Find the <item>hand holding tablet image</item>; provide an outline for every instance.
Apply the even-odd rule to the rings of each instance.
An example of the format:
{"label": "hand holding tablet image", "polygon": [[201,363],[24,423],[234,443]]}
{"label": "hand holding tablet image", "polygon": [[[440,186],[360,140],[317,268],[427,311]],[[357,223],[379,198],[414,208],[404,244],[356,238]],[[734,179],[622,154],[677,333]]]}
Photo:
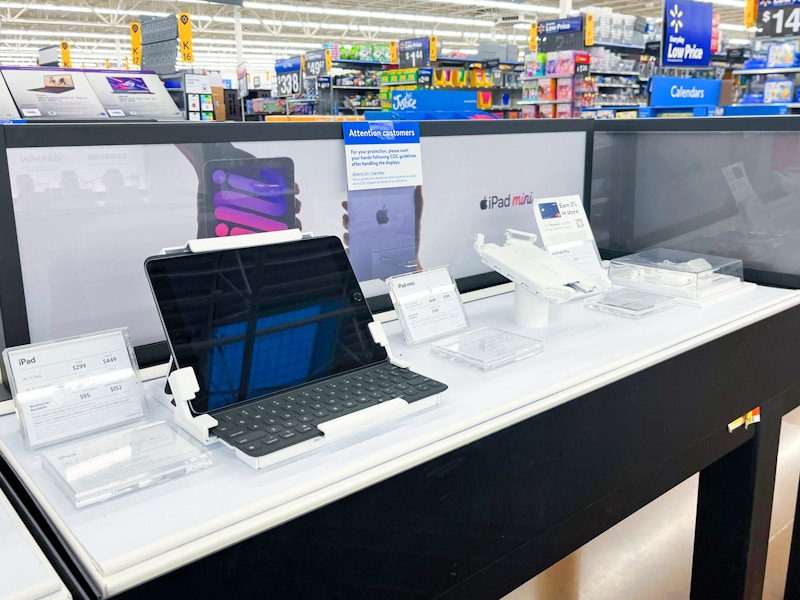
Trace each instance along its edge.
{"label": "hand holding tablet image", "polygon": [[302,224],[297,217],[302,205],[297,198],[300,188],[294,180],[294,162],[288,157],[258,158],[227,143],[215,144],[178,144],[178,148],[191,163],[198,175],[197,215],[198,221],[197,238],[219,237],[284,230],[294,228],[302,229]]}
{"label": "hand holding tablet image", "polygon": [[346,212],[342,217],[342,223],[345,229],[344,239],[350,259],[359,281],[385,278],[422,269],[418,257],[419,251],[423,202],[422,186],[401,186],[403,187],[348,191],[348,201],[341,202]]}

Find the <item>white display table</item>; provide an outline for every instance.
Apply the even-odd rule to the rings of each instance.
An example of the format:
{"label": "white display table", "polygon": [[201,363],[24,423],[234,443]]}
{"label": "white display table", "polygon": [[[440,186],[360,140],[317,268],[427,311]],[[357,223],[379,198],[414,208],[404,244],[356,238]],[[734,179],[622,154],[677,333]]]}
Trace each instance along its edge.
{"label": "white display table", "polygon": [[[580,304],[552,306],[547,329],[525,330],[514,326],[512,293],[467,303],[472,328],[489,325],[536,337],[544,342],[544,352],[532,358],[486,373],[430,355],[429,346],[407,347],[402,341],[397,321],[385,324],[395,355],[411,363],[413,369],[448,384],[437,409],[357,434],[325,450],[257,472],[234,458],[233,453],[218,444],[213,446],[213,466],[203,472],[91,508],[75,510],[40,468],[37,452],[26,452],[14,416],[0,417],[0,451],[103,596],[117,594],[407,470],[716,339],[800,304],[800,292],[751,286],[702,309],[683,306],[637,321],[587,310]],[[151,419],[164,418],[167,410],[151,401]]]}

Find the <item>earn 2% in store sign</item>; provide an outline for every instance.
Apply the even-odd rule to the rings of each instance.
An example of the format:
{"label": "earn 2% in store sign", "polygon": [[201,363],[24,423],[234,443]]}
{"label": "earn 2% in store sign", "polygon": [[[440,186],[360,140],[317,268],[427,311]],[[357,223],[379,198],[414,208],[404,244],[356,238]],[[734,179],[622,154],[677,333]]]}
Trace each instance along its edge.
{"label": "earn 2% in store sign", "polygon": [[343,129],[346,157],[346,165],[348,189],[353,190],[415,186],[422,184],[422,174],[419,127],[419,122],[368,121],[362,122],[343,123]]}

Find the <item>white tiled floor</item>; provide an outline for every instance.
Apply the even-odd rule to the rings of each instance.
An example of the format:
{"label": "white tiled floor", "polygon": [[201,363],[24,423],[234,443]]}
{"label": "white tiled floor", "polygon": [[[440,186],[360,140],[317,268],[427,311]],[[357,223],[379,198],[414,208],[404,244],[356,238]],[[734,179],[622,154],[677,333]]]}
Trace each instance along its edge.
{"label": "white tiled floor", "polygon": [[[501,600],[675,600],[688,598],[689,594],[696,499],[698,477],[694,476],[506,596]],[[781,433],[765,587],[763,598],[767,600],[782,599],[800,470],[800,408],[785,416]]]}

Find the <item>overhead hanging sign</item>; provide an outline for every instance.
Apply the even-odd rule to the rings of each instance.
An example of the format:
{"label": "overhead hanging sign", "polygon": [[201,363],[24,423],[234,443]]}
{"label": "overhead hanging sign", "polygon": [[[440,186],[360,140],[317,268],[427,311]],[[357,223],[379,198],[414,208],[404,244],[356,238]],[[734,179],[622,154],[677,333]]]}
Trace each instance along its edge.
{"label": "overhead hanging sign", "polygon": [[365,121],[365,122],[343,122],[343,129],[346,157],[346,166],[348,190],[357,190],[422,185],[422,169],[420,145],[419,123],[411,121]]}
{"label": "overhead hanging sign", "polygon": [[178,30],[180,46],[180,52],[182,61],[186,63],[194,63],[194,58],[192,46],[192,25],[190,13],[179,13],[178,18]]}
{"label": "overhead hanging sign", "polygon": [[65,40],[60,42],[61,56],[62,67],[67,68],[72,68],[71,60],[70,43]]}
{"label": "overhead hanging sign", "polygon": [[688,0],[668,0],[665,4],[665,12],[663,21],[662,50],[661,61],[663,67],[706,67],[710,65],[711,57],[711,45],[713,22],[713,10],[711,4],[703,2],[696,2]]}
{"label": "overhead hanging sign", "polygon": [[305,75],[309,77],[317,77],[325,75],[331,70],[331,57],[330,50],[319,50],[305,53],[304,70]]}
{"label": "overhead hanging sign", "polygon": [[300,94],[302,90],[302,80],[303,56],[298,55],[287,59],[277,61],[275,65],[276,79],[276,88],[273,93],[277,97],[285,97]]}
{"label": "overhead hanging sign", "polygon": [[437,60],[436,51],[436,37],[425,37],[420,38],[401,40],[397,43],[398,58],[397,56],[398,68],[402,69],[406,68],[425,67],[430,66],[431,61]]}
{"label": "overhead hanging sign", "polygon": [[141,31],[141,22],[131,22],[129,26],[131,42],[131,61],[133,65],[141,65],[141,48],[142,44]]}
{"label": "overhead hanging sign", "polygon": [[756,37],[783,37],[800,35],[800,0],[758,0],[758,13],[756,23]]}
{"label": "overhead hanging sign", "polygon": [[584,22],[583,17],[573,17],[571,18],[561,19],[546,21],[540,21],[537,27],[538,31],[537,52],[551,52],[563,50],[583,50],[585,41],[584,38]]}

